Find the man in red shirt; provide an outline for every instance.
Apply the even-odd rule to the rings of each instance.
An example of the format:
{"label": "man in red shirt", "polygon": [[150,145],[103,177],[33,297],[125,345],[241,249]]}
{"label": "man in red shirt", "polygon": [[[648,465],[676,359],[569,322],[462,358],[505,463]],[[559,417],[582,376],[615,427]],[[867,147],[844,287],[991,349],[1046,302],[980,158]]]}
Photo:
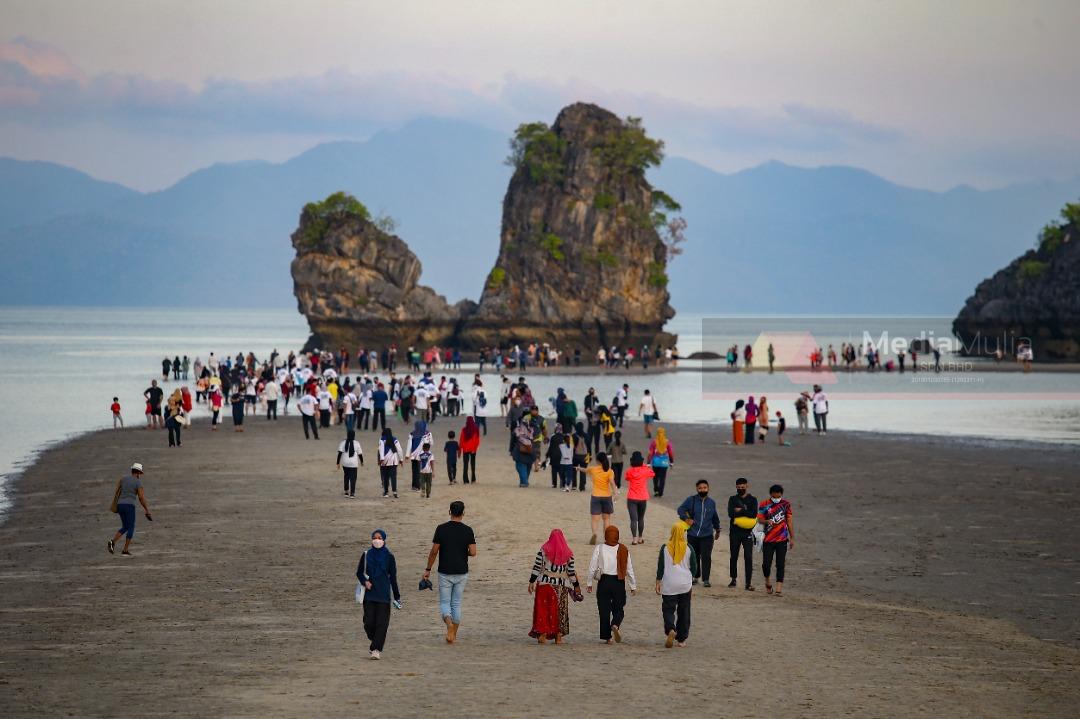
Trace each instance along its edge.
{"label": "man in red shirt", "polygon": [[[781,485],[775,484],[770,487],[770,497],[759,504],[757,519],[765,527],[765,534],[763,545],[763,561],[762,568],[765,579],[766,593],[782,597],[782,586],[784,579],[786,556],[789,549],[793,549],[794,543],[793,511],[790,502],[783,498],[784,489]],[[776,579],[775,592],[769,580],[774,556],[776,560]]]}

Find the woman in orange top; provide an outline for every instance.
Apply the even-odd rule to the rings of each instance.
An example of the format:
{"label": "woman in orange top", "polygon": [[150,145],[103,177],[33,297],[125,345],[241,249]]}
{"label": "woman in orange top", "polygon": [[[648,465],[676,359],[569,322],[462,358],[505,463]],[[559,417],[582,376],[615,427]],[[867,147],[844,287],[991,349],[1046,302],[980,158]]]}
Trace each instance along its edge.
{"label": "woman in orange top", "polygon": [[614,473],[611,468],[609,459],[606,453],[600,451],[596,456],[596,465],[588,468],[592,479],[592,489],[590,501],[590,510],[592,530],[592,534],[589,544],[596,545],[600,524],[605,529],[610,525],[613,512],[613,498],[618,494],[614,482]]}

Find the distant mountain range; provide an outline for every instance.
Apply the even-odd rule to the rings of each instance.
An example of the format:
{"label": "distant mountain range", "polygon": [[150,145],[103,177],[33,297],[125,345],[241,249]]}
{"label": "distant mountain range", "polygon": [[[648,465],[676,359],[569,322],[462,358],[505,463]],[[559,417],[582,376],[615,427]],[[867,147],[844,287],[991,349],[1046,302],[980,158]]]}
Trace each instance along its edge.
{"label": "distant mountain range", "polygon": [[[399,220],[397,231],[424,263],[423,281],[450,299],[477,298],[498,251],[502,201],[509,177],[507,136],[464,122],[428,118],[377,134],[367,141],[324,143],[284,163],[248,162],[216,165],[193,173],[161,192],[142,193],[54,164],[0,159],[0,304],[163,305],[210,307],[285,307],[294,305],[289,265],[294,253],[289,240],[303,204],[342,189]],[[954,314],[978,283],[1034,243],[1038,229],[1067,202],[1080,198],[1080,176],[1069,181],[1029,183],[986,192],[963,187],[940,193],[899,186],[865,171],[847,167],[797,168],[774,162],[732,174],[719,173],[682,158],[670,157],[649,179],[680,201],[689,224],[684,252],[670,267],[672,303],[680,312],[733,313]]]}

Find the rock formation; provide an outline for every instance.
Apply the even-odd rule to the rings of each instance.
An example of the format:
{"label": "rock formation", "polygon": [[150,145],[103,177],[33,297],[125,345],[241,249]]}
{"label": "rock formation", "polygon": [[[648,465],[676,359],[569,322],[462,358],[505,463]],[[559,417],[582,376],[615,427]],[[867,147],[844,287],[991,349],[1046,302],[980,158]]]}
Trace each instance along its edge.
{"label": "rock formation", "polygon": [[335,349],[342,344],[354,352],[358,346],[383,347],[393,342],[403,347],[447,342],[456,334],[461,319],[475,308],[475,303],[464,302],[453,306],[429,288],[418,284],[422,264],[401,239],[381,230],[371,220],[366,207],[341,192],[320,203],[309,203],[303,210],[298,228],[291,237],[296,253],[291,268],[299,309],[308,319],[312,332],[308,346]]}
{"label": "rock formation", "polygon": [[666,264],[668,251],[656,228],[665,221],[664,211],[678,207],[666,194],[654,191],[645,178],[645,168],[661,161],[663,144],[649,139],[636,121],[625,121],[595,105],[575,104],[562,109],[552,128],[538,122],[520,127],[513,144],[515,171],[504,200],[500,250],[475,313],[466,322],[461,338],[466,346],[504,345],[510,342],[548,341],[564,348],[670,343],[675,339],[662,333],[662,326],[675,313],[668,303]]}
{"label": "rock formation", "polygon": [[1068,204],[1062,211],[1063,223],[1051,223],[1042,231],[1038,248],[1030,250],[990,278],[980,283],[953,323],[953,332],[961,340],[970,355],[991,354],[999,347],[1008,355],[1015,351],[1015,342],[1022,338],[1030,339],[1036,360],[1080,360],[1080,204]]}

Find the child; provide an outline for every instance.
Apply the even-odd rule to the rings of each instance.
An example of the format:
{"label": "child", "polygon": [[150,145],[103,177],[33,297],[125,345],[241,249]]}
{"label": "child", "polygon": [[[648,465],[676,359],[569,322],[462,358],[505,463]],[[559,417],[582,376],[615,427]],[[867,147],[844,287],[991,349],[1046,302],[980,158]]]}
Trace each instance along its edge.
{"label": "child", "polygon": [[454,431],[449,431],[447,440],[444,446],[444,451],[446,454],[446,465],[450,484],[456,484],[456,479],[457,459],[460,454],[460,444],[455,440],[456,434]]}
{"label": "child", "polygon": [[776,411],[777,424],[778,428],[777,432],[778,444],[781,446],[790,446],[790,444],[784,441],[783,435],[786,428],[786,421],[780,410]]}
{"label": "child", "polygon": [[435,462],[434,461],[430,443],[424,443],[421,452],[418,457],[420,464],[420,480],[422,497],[430,498],[431,494],[432,482]]}
{"label": "child", "polygon": [[110,409],[112,413],[114,429],[125,427],[121,413],[121,405],[119,404],[118,397],[113,397],[112,403]]}

